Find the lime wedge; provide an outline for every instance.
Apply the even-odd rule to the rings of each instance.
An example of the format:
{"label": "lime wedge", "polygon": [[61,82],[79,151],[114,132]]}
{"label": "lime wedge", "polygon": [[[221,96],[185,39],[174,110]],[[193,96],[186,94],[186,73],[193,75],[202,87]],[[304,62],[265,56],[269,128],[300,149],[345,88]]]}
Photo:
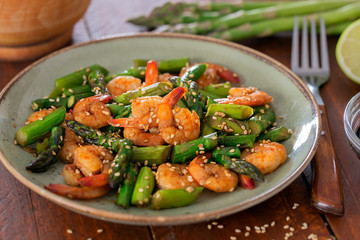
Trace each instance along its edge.
{"label": "lime wedge", "polygon": [[342,70],[348,78],[349,78],[360,85],[360,19],[359,19],[348,26],[341,35],[337,43],[336,48],[336,58],[339,65]]}

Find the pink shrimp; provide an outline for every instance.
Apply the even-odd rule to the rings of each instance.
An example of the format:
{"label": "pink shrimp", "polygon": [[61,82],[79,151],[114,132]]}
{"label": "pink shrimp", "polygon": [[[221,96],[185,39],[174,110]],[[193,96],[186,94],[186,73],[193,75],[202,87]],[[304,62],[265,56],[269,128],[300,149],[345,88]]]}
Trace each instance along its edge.
{"label": "pink shrimp", "polygon": [[177,107],[173,108],[176,104],[178,100],[180,100],[187,91],[186,88],[178,87],[165,96],[162,101],[158,108],[157,116],[159,121],[159,127],[161,135],[168,144],[174,145],[190,141],[195,139],[199,137],[200,131],[200,121],[198,116],[195,111],[191,111],[187,109]]}
{"label": "pink shrimp", "polygon": [[116,77],[109,82],[107,83],[107,87],[112,96],[117,97],[115,96],[119,96],[124,93],[128,91],[135,90],[142,86],[141,79],[133,77],[134,76],[119,76],[117,77]]}
{"label": "pink shrimp", "polygon": [[113,98],[109,95],[98,95],[86,98],[85,98],[76,103],[73,110],[74,119],[79,122],[83,124],[91,127],[97,129],[108,125],[108,122],[111,118],[111,113],[109,107],[104,104],[109,101]]}
{"label": "pink shrimp", "polygon": [[229,95],[227,98],[219,99],[215,99],[215,101],[221,104],[235,104],[251,106],[252,107],[264,105],[270,103],[273,99],[272,97],[265,92],[252,87],[248,87],[250,88],[231,88],[229,91]]}
{"label": "pink shrimp", "polygon": [[264,174],[270,173],[276,169],[286,161],[287,157],[287,152],[285,147],[281,144],[276,142],[265,141],[261,141],[254,144],[254,146],[251,150],[247,149],[241,153],[241,158],[246,161],[254,165]]}

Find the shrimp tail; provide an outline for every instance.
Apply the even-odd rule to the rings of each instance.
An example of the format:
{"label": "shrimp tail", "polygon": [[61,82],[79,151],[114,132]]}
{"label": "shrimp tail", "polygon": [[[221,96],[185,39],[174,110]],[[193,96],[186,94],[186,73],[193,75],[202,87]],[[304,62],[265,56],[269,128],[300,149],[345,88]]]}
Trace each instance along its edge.
{"label": "shrimp tail", "polygon": [[239,78],[238,74],[237,74],[230,70],[220,65],[209,63],[208,64],[209,66],[216,70],[217,75],[221,78],[226,81],[228,81],[236,83],[240,83],[241,81],[240,76]]}
{"label": "shrimp tail", "polygon": [[108,180],[108,174],[106,173],[100,173],[102,174],[98,174],[85,177],[78,179],[77,180],[80,185],[84,187],[101,187],[106,185],[109,183]]}
{"label": "shrimp tail", "polygon": [[240,173],[239,178],[241,187],[245,189],[253,189],[255,187],[255,183],[254,183],[253,179],[245,175],[241,174]]}
{"label": "shrimp tail", "polygon": [[156,62],[153,60],[151,60],[147,62],[147,64],[145,74],[145,86],[148,86],[153,84],[157,82],[158,82],[158,68]]}
{"label": "shrimp tail", "polygon": [[169,104],[172,107],[174,107],[179,100],[187,93],[187,89],[182,87],[179,87],[172,90],[172,91],[163,98],[162,102],[165,103]]}
{"label": "shrimp tail", "polygon": [[103,196],[104,195],[110,191],[110,186],[106,185],[101,187],[95,187],[97,188],[91,187],[75,187],[62,184],[49,184],[44,187],[48,190],[59,195],[75,199],[91,199]]}
{"label": "shrimp tail", "polygon": [[107,94],[103,95],[97,95],[89,97],[89,99],[93,100],[94,101],[99,101],[103,103],[105,103],[109,102],[109,101],[114,99],[111,95]]}

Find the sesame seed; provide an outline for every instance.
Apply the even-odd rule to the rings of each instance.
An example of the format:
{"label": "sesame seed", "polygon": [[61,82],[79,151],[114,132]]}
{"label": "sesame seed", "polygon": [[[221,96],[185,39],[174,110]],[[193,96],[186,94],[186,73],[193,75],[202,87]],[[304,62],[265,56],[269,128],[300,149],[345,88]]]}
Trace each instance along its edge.
{"label": "sesame seed", "polygon": [[191,182],[193,182],[193,180],[192,176],[189,175],[188,177],[188,181]]}
{"label": "sesame seed", "polygon": [[312,233],[307,237],[307,239],[316,240],[318,239],[318,236],[316,234]]}
{"label": "sesame seed", "polygon": [[304,230],[308,229],[308,227],[307,223],[302,223],[301,229]]}
{"label": "sesame seed", "polygon": [[190,186],[189,185],[186,189],[186,191],[190,193],[194,191],[194,188]]}
{"label": "sesame seed", "polygon": [[289,225],[284,225],[283,227],[284,229],[288,229],[289,227]]}
{"label": "sesame seed", "polygon": [[237,233],[240,233],[242,231],[239,229],[235,229],[236,234]]}
{"label": "sesame seed", "polygon": [[223,229],[225,227],[223,225],[219,225],[217,226],[219,229]]}
{"label": "sesame seed", "polygon": [[249,231],[251,231],[251,228],[248,226],[246,226],[246,230]]}
{"label": "sesame seed", "polygon": [[230,236],[230,240],[237,240],[237,237],[233,236]]}
{"label": "sesame seed", "polygon": [[67,229],[67,233],[72,234],[74,232],[70,229]]}
{"label": "sesame seed", "polygon": [[288,215],[286,218],[286,221],[289,221],[290,219],[290,217]]}
{"label": "sesame seed", "polygon": [[218,222],[212,222],[212,225],[216,226],[217,224],[218,226]]}
{"label": "sesame seed", "polygon": [[131,149],[132,148],[128,145],[127,144],[125,148],[127,149]]}
{"label": "sesame seed", "polygon": [[138,191],[140,192],[144,192],[144,189],[143,188],[139,188]]}
{"label": "sesame seed", "polygon": [[208,224],[207,227],[209,230],[212,229],[212,225],[210,224]]}
{"label": "sesame seed", "polygon": [[295,229],[292,227],[290,227],[289,230],[293,232]]}
{"label": "sesame seed", "polygon": [[97,233],[102,233],[103,231],[103,229],[97,229]]}
{"label": "sesame seed", "polygon": [[271,227],[275,226],[275,221],[273,221],[272,223],[271,221],[271,225],[270,223]]}
{"label": "sesame seed", "polygon": [[235,152],[235,149],[231,149],[230,152],[233,153]]}
{"label": "sesame seed", "polygon": [[245,232],[244,236],[247,237],[251,234],[249,232]]}

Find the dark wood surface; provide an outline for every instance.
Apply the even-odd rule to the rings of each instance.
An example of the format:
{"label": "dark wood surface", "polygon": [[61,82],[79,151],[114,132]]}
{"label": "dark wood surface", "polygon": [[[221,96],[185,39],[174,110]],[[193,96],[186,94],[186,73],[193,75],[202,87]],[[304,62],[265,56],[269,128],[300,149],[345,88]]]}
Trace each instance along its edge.
{"label": "dark wood surface", "polygon": [[[293,232],[291,239],[306,239],[313,234],[320,239],[360,239],[359,227],[360,209],[360,161],[347,143],[343,127],[343,113],[346,105],[350,98],[360,90],[360,86],[349,80],[341,71],[336,62],[335,55],[335,47],[338,37],[329,37],[329,50],[331,69],[331,78],[320,90],[327,108],[328,118],[343,189],[345,212],[343,218],[317,212],[311,205],[311,190],[309,181],[310,171],[309,167],[304,173],[285,189],[270,199],[250,209],[217,220],[218,225],[209,222],[180,226],[155,227],[151,226],[135,226],[111,223],[83,216],[60,207],[32,192],[14,178],[1,164],[0,167],[0,239],[102,239],[228,239],[232,236],[242,239],[284,239],[287,233]],[[167,0],[145,1],[138,0],[126,1],[107,1],[93,0],[85,16],[75,26],[73,36],[73,44],[82,42],[113,34],[144,31],[145,29],[124,22],[128,18],[147,13],[155,6]],[[289,67],[290,61],[291,40],[290,35],[281,35],[259,39],[244,40],[240,43],[260,51],[274,58]],[[4,87],[14,76],[32,62],[16,63],[10,63],[0,62],[0,90]],[[262,227],[266,224],[270,225],[266,229],[266,233],[256,233],[254,226]],[[246,231],[251,235],[245,237]],[[247,231],[247,226],[252,230]],[[69,228],[73,233],[68,233]],[[240,234],[235,230],[240,229]],[[271,226],[272,221],[275,225]],[[303,227],[306,223],[307,228]]]}

